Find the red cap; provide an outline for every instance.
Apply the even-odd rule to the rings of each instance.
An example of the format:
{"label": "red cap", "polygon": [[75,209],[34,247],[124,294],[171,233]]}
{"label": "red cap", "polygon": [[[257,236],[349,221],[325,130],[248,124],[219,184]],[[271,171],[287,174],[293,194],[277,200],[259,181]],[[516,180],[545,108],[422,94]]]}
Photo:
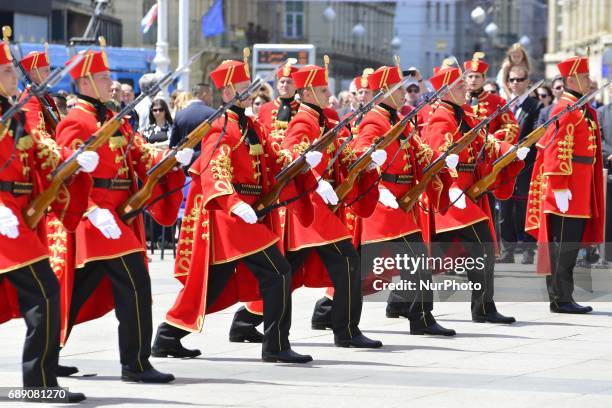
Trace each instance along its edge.
{"label": "red cap", "polygon": [[434,75],[430,78],[430,82],[437,91],[445,85],[449,85],[461,76],[461,72],[459,68],[453,67],[443,65],[443,66],[434,69]]}
{"label": "red cap", "polygon": [[[85,54],[84,58],[71,69],[70,73],[71,77],[75,80],[82,77],[86,77],[93,74],[110,70],[108,64],[105,52],[103,51],[90,51]],[[82,52],[74,56],[66,62],[66,66],[70,64]]]}
{"label": "red cap", "polygon": [[314,65],[306,65],[295,72],[291,74],[291,75],[295,82],[295,84],[298,89],[302,89],[311,86],[328,86],[327,69],[325,68]]}
{"label": "red cap", "polygon": [[293,73],[297,72],[298,70],[299,69],[293,66],[294,61],[289,60],[277,70],[277,79],[282,79],[280,78],[286,77],[291,78]]}
{"label": "red cap", "polygon": [[48,54],[45,50],[44,52],[38,51],[32,51],[25,56],[20,62],[26,72],[28,72],[34,69],[38,69],[46,67],[50,65]]}
{"label": "red cap", "polygon": [[7,64],[12,62],[12,58],[9,47],[8,42],[9,41],[0,41],[0,65],[2,65]]}
{"label": "red cap", "polygon": [[365,70],[364,68],[362,75],[354,78],[353,82],[356,90],[364,89],[368,89],[369,88],[369,84],[368,77],[375,71],[371,68],[366,68]]}
{"label": "red cap", "polygon": [[369,88],[373,90],[377,90],[385,87],[389,87],[402,81],[402,77],[401,72],[399,66],[382,66],[368,76],[368,80]]}
{"label": "red cap", "polygon": [[218,89],[222,88],[229,85],[234,85],[241,82],[250,81],[250,77],[248,65],[245,62],[233,60],[225,60],[216,69],[212,71],[210,75],[213,82]]}
{"label": "red cap", "polygon": [[464,67],[465,71],[479,72],[485,76],[489,66],[482,58],[486,55],[482,52],[474,52],[472,60],[464,62]]}
{"label": "red cap", "polygon": [[557,66],[562,77],[566,77],[571,76],[577,74],[589,73],[589,66],[587,57],[572,57],[560,62]]}

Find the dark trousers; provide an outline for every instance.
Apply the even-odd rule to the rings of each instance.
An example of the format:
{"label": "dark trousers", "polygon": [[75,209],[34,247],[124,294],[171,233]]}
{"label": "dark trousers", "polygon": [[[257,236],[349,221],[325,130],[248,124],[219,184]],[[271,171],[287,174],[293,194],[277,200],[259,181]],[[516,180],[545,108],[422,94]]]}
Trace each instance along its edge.
{"label": "dark trousers", "polygon": [[[399,310],[406,311],[410,320],[418,320],[430,314],[433,309],[433,290],[422,290],[420,282],[432,282],[432,275],[431,270],[424,268],[420,268],[412,275],[410,270],[400,269],[400,276],[403,281],[408,282],[415,282],[417,290],[394,290],[390,292],[387,302],[391,308]],[[384,250],[385,244],[389,242],[405,244],[407,256],[414,258],[422,258],[427,256],[428,252],[420,232],[416,232],[402,237],[381,243],[367,244],[362,246],[362,251],[368,251],[375,250],[379,247]]]}
{"label": "dark trousers", "polygon": [[474,259],[484,257],[484,268],[479,268],[476,262],[472,268],[466,268],[469,281],[480,284],[480,289],[473,289],[471,299],[471,311],[473,316],[483,316],[484,314],[496,311],[493,298],[494,296],[494,280],[495,250],[492,236],[486,220],[458,229],[436,234],[433,240],[434,244],[439,250],[440,256],[444,256],[454,246],[458,244],[454,241],[457,239],[463,243],[468,256]]}
{"label": "dark trousers", "polygon": [[334,298],[331,310],[331,323],[335,335],[342,339],[349,339],[361,334],[358,326],[360,319],[362,308],[361,278],[359,268],[359,255],[349,239],[316,247],[302,249],[298,251],[287,252],[287,259],[291,265],[292,270],[295,271],[299,269],[312,251],[316,251],[326,268],[334,288]]}
{"label": "dark trousers", "polygon": [[573,273],[583,234],[587,220],[583,218],[576,218],[560,216],[552,214],[547,214],[550,230],[550,238],[549,251],[552,270],[552,274],[547,276],[546,281],[550,302],[571,302],[574,288]]}
{"label": "dark trousers", "polygon": [[[291,324],[291,267],[278,248],[275,245],[236,261],[210,266],[207,291],[207,306],[211,306],[223,291],[229,280],[234,273],[238,262],[242,262],[247,266],[257,279],[264,306],[264,337],[262,350],[268,352],[276,352],[290,348],[288,337]],[[163,343],[175,341],[189,334],[189,332],[162,322],[158,329],[157,340]]]}
{"label": "dark trousers", "polygon": [[152,310],[151,281],[143,258],[143,254],[139,252],[126,255],[115,258],[89,262],[82,268],[76,268],[68,326],[69,332],[72,328],[80,309],[97,287],[105,275],[110,278],[115,305],[115,313],[119,323],[118,331],[119,339],[120,361],[123,367],[138,372],[142,372],[150,368],[149,358],[151,353],[152,319]]}
{"label": "dark trousers", "polygon": [[527,201],[521,200],[509,199],[501,201],[500,218],[500,232],[502,247],[502,256],[508,253],[513,254],[516,248],[518,239],[522,233],[523,236],[523,250],[524,254],[533,254],[535,247],[535,241],[531,235],[525,233],[525,218]]}
{"label": "dark trousers", "polygon": [[56,374],[59,352],[60,314],[59,283],[50,266],[48,258],[1,275],[0,279],[5,277],[17,290],[20,311],[26,323],[27,331],[23,350],[22,363],[23,383],[24,387],[58,387]]}

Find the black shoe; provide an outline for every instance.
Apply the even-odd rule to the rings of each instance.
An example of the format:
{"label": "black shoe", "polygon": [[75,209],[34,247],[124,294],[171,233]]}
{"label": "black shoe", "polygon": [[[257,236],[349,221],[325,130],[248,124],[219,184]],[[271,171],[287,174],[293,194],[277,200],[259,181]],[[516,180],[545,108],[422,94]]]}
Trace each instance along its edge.
{"label": "black shoe", "polygon": [[67,392],[67,395],[68,403],[78,403],[85,400],[87,398],[86,397],[83,393],[73,392]]}
{"label": "black shoe", "polygon": [[550,305],[550,311],[554,313],[577,314],[585,314],[591,312],[593,309],[589,306],[581,306],[574,302],[552,302]]}
{"label": "black shoe", "polygon": [[230,329],[229,338],[229,342],[243,342],[258,343],[262,343],[264,338],[263,334],[258,331],[255,327],[249,327],[246,329],[242,329],[238,330]]}
{"label": "black shoe", "polygon": [[332,327],[331,322],[322,322],[311,321],[311,328],[314,330],[321,330],[332,329]]}
{"label": "black shoe", "polygon": [[534,262],[534,254],[531,252],[525,252],[523,255],[523,260],[522,258],[521,264],[527,265],[529,264],[533,264]]}
{"label": "black shoe", "polygon": [[503,315],[496,311],[490,312],[483,315],[472,315],[473,322],[481,323],[490,322],[488,323],[508,324],[516,323],[516,319],[513,317],[508,317]]}
{"label": "black shoe", "polygon": [[[52,403],[78,403],[86,399],[86,396],[82,393],[70,392],[63,388],[59,387],[53,387],[48,389],[50,392],[51,397],[46,398],[38,397],[26,397],[22,399],[25,401],[31,402]],[[58,392],[62,391],[62,390],[66,392],[63,395]],[[49,398],[57,398],[57,400],[51,399]],[[54,393],[57,391],[57,394]]]}
{"label": "black shoe", "polygon": [[132,382],[155,383],[168,383],[175,380],[175,377],[171,374],[163,373],[156,370],[156,369],[152,367],[142,372],[138,372],[127,369],[122,367],[121,380],[124,381]]}
{"label": "black shoe", "polygon": [[451,336],[455,336],[456,334],[455,330],[445,328],[439,324],[434,320],[426,325],[423,319],[418,320],[410,321],[410,335],[422,335],[427,334],[434,335]]}
{"label": "black shoe", "polygon": [[154,357],[159,357],[164,358],[168,357],[183,358],[194,358],[201,355],[201,351],[198,349],[187,349],[178,341],[171,345],[161,345],[160,342],[156,341],[153,346],[150,354]]}
{"label": "black shoe", "polygon": [[73,366],[68,366],[58,365],[56,371],[57,378],[58,377],[66,377],[70,376],[79,372],[78,368]]}
{"label": "black shoe", "polygon": [[373,340],[361,334],[358,335],[347,339],[341,339],[337,336],[334,336],[334,342],[337,347],[356,348],[380,348],[383,346],[382,342],[377,340]]}
{"label": "black shoe", "polygon": [[386,309],[386,317],[389,318],[399,318],[401,317],[408,318],[408,311],[404,310],[403,309],[388,303]]}
{"label": "black shoe", "polygon": [[293,363],[302,364],[310,362],[313,360],[312,356],[297,353],[291,349],[275,352],[262,352],[262,360],[265,362],[270,362]]}
{"label": "black shoe", "polygon": [[513,253],[509,253],[510,252],[503,254],[503,255],[496,259],[496,263],[514,263],[515,261]]}

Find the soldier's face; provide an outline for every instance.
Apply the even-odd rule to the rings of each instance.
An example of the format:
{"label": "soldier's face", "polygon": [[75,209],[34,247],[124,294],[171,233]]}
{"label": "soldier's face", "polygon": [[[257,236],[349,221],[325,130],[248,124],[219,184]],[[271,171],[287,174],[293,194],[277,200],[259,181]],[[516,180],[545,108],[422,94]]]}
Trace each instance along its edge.
{"label": "soldier's face", "polygon": [[591,84],[591,80],[588,72],[583,74],[578,74],[568,77],[566,82],[568,88],[577,92],[584,94],[589,92]]}
{"label": "soldier's face", "polygon": [[91,75],[91,77],[84,77],[79,79],[79,91],[86,96],[97,98],[102,102],[108,102],[111,98],[111,91],[112,81],[109,71],[103,71]]}
{"label": "soldier's face", "polygon": [[308,88],[304,94],[305,102],[314,104],[322,108],[327,108],[330,104],[331,92],[327,86],[317,86]]}
{"label": "soldier's face", "polygon": [[17,94],[17,90],[18,80],[17,74],[12,64],[0,64],[0,91],[4,96],[9,97],[13,96]]}
{"label": "soldier's face", "polygon": [[282,77],[284,78],[279,79],[277,83],[277,90],[281,98],[287,98],[292,97],[296,94],[296,89],[295,84],[292,78],[286,77]]}
{"label": "soldier's face", "polygon": [[50,74],[51,71],[49,66],[45,66],[47,67],[44,67],[32,70],[33,75],[31,75],[33,81],[37,84],[39,84],[43,82],[47,79]]}
{"label": "soldier's face", "polygon": [[452,88],[449,92],[449,96],[452,101],[456,104],[461,106],[465,103],[467,86],[465,81],[462,80]]}
{"label": "soldier's face", "polygon": [[476,91],[482,88],[484,84],[485,79],[483,74],[476,72],[468,72],[465,78],[467,85],[467,90],[470,91]]}
{"label": "soldier's face", "polygon": [[[241,93],[245,91],[249,87],[250,83],[249,81],[244,81],[239,83],[238,83],[233,86],[227,86],[223,89],[222,98],[224,102],[229,102],[233,98],[236,93]],[[245,101],[240,101],[236,102],[236,105],[242,107],[246,107],[251,99],[249,98]]]}
{"label": "soldier's face", "polygon": [[356,96],[357,100],[361,105],[365,104],[371,100],[373,96],[373,91],[368,88],[362,88],[358,90]]}

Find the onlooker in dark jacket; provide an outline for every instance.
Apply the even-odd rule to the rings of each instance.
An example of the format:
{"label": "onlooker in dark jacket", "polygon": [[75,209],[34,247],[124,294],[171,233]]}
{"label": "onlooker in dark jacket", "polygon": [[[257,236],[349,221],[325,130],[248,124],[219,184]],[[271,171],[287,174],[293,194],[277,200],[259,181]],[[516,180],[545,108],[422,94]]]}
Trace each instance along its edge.
{"label": "onlooker in dark jacket", "polygon": [[563,80],[559,75],[553,79],[552,84],[552,91],[554,98],[553,102],[546,107],[541,110],[537,122],[537,127],[543,124],[547,121],[549,117],[553,107],[564,92]]}
{"label": "onlooker in dark jacket", "polygon": [[[602,138],[603,166],[608,169],[607,189],[606,200],[606,214],[605,237],[606,244],[605,251],[605,261],[612,261],[612,244],[608,244],[612,239],[612,102],[597,108],[597,115],[601,130]],[[612,96],[612,86],[608,90],[610,96]]]}

